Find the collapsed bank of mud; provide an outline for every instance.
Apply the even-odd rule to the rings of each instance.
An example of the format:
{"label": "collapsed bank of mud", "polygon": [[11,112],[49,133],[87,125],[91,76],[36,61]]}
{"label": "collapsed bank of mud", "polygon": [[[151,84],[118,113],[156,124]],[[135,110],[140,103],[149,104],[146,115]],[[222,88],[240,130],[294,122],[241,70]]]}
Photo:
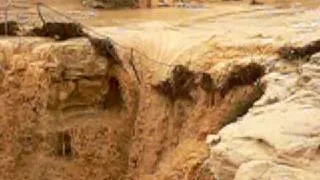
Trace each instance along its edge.
{"label": "collapsed bank of mud", "polygon": [[[143,75],[140,84],[126,64],[125,53],[118,52],[119,56],[101,54],[91,41],[84,39],[75,39],[57,43],[43,38],[27,38],[22,45],[17,39],[5,39],[0,42],[1,83],[0,90],[0,143],[1,179],[40,179],[44,177],[51,178],[74,179],[196,179],[203,176],[213,180],[213,175],[208,173],[202,165],[209,153],[204,141],[207,134],[214,133],[244,113],[263,94],[263,87],[257,82],[264,74],[264,67],[254,62],[241,64],[230,63],[226,69],[209,72],[194,72],[183,66],[175,66],[167,80],[150,84]],[[114,63],[121,59],[123,63]],[[146,69],[140,68],[142,74]]]}

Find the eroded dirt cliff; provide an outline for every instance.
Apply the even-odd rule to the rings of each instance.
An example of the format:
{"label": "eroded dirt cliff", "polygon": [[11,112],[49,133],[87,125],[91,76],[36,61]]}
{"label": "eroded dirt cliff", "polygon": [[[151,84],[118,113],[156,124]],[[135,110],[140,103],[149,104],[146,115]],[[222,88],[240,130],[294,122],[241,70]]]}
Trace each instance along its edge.
{"label": "eroded dirt cliff", "polygon": [[[199,72],[191,70],[185,66],[174,66],[167,79],[151,83],[149,76],[141,76],[140,83],[128,65],[127,52],[119,53],[119,57],[123,60],[123,64],[115,64],[113,60],[99,55],[87,39],[79,39],[57,42],[42,38],[31,38],[21,43],[18,38],[1,39],[1,80],[0,97],[1,125],[0,131],[1,179],[59,179],[196,179],[203,176],[213,180],[213,175],[203,168],[203,161],[208,158],[209,152],[205,142],[206,135],[217,131],[243,113],[262,95],[263,87],[256,81],[264,75],[264,67],[253,61],[242,63],[230,62],[227,69],[213,69],[209,72]],[[142,68],[140,73],[145,73],[149,70]]]}
{"label": "eroded dirt cliff", "polygon": [[136,97],[135,84],[123,69],[115,66],[111,67],[106,58],[96,56],[94,51],[86,40],[78,40],[60,43],[55,43],[42,39],[35,39],[19,44],[18,39],[9,39],[1,41],[1,68],[2,74],[1,95],[1,174],[1,179],[40,179],[44,177],[50,179],[54,178],[69,179],[118,179],[115,177],[122,177],[126,174],[129,150],[134,122]]}
{"label": "eroded dirt cliff", "polygon": [[[288,43],[295,46],[319,38],[319,10],[303,8],[301,3],[286,2],[278,7],[262,6],[250,6],[239,3],[215,3],[209,9],[168,9],[109,11],[92,11],[82,7],[79,0],[61,1],[46,1],[81,22],[104,27],[92,29],[115,40],[121,46],[113,46],[103,39],[85,39],[78,28],[69,23],[59,28],[41,26],[33,34],[63,40],[79,36],[83,38],[57,42],[46,38],[2,37],[0,41],[0,179],[128,179],[139,180],[162,179],[194,179],[201,180],[224,179],[317,179],[319,170],[319,58],[301,61],[294,59],[301,56],[294,56],[291,62],[273,57],[278,47]],[[47,10],[42,11],[45,19],[51,22],[57,14]],[[15,36],[18,23],[13,23],[10,28]],[[36,11],[21,13],[32,19]],[[318,4],[313,1],[311,7],[316,8]],[[17,18],[19,13],[9,16]],[[135,49],[131,55],[131,47]]]}

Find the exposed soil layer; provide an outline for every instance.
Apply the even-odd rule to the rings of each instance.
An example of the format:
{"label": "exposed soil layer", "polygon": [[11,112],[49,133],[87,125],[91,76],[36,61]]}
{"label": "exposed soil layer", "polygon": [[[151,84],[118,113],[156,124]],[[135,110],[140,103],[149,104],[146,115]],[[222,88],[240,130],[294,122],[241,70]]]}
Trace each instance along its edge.
{"label": "exposed soil layer", "polygon": [[76,23],[54,22],[44,22],[44,24],[40,27],[32,27],[31,30],[25,31],[19,27],[19,26],[18,22],[14,21],[8,21],[7,24],[7,33],[6,30],[6,23],[4,22],[0,22],[0,35],[6,35],[15,36],[19,35],[23,36],[27,36],[48,37],[53,38],[56,40],[60,40],[60,41],[78,37],[83,37],[88,35],[83,31],[83,30],[81,25]]}
{"label": "exposed soil layer", "polygon": [[[17,35],[19,31],[19,27],[17,22],[13,21],[8,21],[7,24],[7,26],[5,22],[0,22],[0,35],[6,35],[15,36]],[[6,29],[7,27],[7,31]]]}
{"label": "exposed soil layer", "polygon": [[[19,47],[10,46],[18,42],[13,40],[1,45],[1,57],[3,57],[1,67],[4,77],[1,86],[0,102],[1,110],[1,126],[0,130],[1,138],[1,179],[41,179],[45,176],[50,179],[60,178],[65,179],[121,179],[126,174],[130,142],[132,135],[135,103],[135,91],[133,82],[120,67],[110,65],[107,59],[96,55],[87,42],[83,43],[67,42],[53,44],[39,43],[33,49],[32,44],[27,42]],[[45,45],[51,45],[49,49]]]}
{"label": "exposed soil layer", "polygon": [[154,88],[164,95],[169,97],[172,101],[176,99],[183,98],[191,98],[191,96],[190,91],[196,87],[196,73],[191,71],[185,67],[181,65],[177,65],[179,66],[175,66],[172,72],[172,76],[171,78],[156,85],[154,85]]}
{"label": "exposed soil layer", "polygon": [[310,59],[311,56],[319,52],[320,52],[320,40],[315,40],[305,45],[300,47],[286,46],[283,47],[278,50],[278,53],[281,58],[290,60],[299,59]]}
{"label": "exposed soil layer", "polygon": [[248,85],[252,84],[262,77],[265,73],[265,69],[263,66],[256,63],[251,63],[245,66],[241,65],[236,65],[229,73],[226,77],[226,78],[218,87],[218,88],[222,95],[223,96],[230,90],[237,86]]}
{"label": "exposed soil layer", "polygon": [[[230,121],[229,114],[241,111],[235,106],[240,102],[248,102],[253,103],[257,98],[257,86],[253,83],[262,76],[262,66],[253,63],[230,67],[230,71],[220,80],[215,80],[212,74],[192,71],[185,67],[180,65],[173,68],[172,76],[166,81],[150,86],[144,78],[139,86],[136,79],[123,65],[114,63],[113,56],[101,56],[93,46],[88,45],[89,40],[82,39],[57,43],[40,42],[35,45],[29,42],[18,47],[13,45],[18,42],[13,39],[5,44],[1,44],[1,69],[2,79],[0,95],[1,118],[0,129],[0,140],[1,179],[40,179],[44,176],[48,178],[79,179],[124,179],[129,177],[133,179],[197,179],[197,177],[214,178],[203,164],[209,153],[204,141],[207,134],[216,132]],[[235,86],[229,86],[222,97],[221,92],[214,87],[221,82],[230,82],[236,78],[240,83]]]}
{"label": "exposed soil layer", "polygon": [[115,47],[110,38],[98,38],[88,35],[86,35],[94,48],[96,53],[99,55],[107,58],[110,59],[110,63],[119,64],[119,65],[122,64],[117,52],[116,51]]}
{"label": "exposed soil layer", "polygon": [[[205,147],[201,146],[204,142],[206,135],[214,132],[218,132],[223,126],[234,121],[238,116],[246,112],[249,107],[263,94],[259,85],[254,85],[254,79],[257,80],[264,74],[263,67],[257,64],[256,66],[262,72],[258,75],[254,72],[258,69],[252,68],[254,63],[235,65],[219,80],[212,75],[207,73],[192,71],[185,67],[180,65],[173,68],[170,78],[157,84],[151,86],[151,88],[141,89],[139,112],[136,122],[133,145],[131,149],[130,164],[130,171],[133,175],[134,179],[195,179],[198,177],[206,177],[213,179],[212,175],[201,165],[208,155]],[[226,84],[224,82],[229,81],[230,76],[234,76],[235,68],[247,68],[247,72],[241,75],[237,74],[240,80],[249,75],[255,75],[245,80],[237,86],[233,86],[228,89],[223,97],[219,88],[215,88],[215,84]],[[237,106],[241,103],[246,104],[246,106]]]}
{"label": "exposed soil layer", "polygon": [[213,92],[217,92],[223,97],[231,90],[235,87],[240,86],[253,84],[255,82],[263,76],[265,72],[265,68],[258,64],[253,62],[246,65],[235,65],[225,78],[219,82],[219,80],[214,77],[211,77],[209,73],[191,71],[184,66],[180,65],[175,66],[172,72],[172,76],[166,80],[159,83],[153,86],[156,90],[173,100],[180,98],[192,98],[191,93],[197,86],[201,87],[205,92],[209,93]]}
{"label": "exposed soil layer", "polygon": [[57,40],[64,40],[77,37],[82,37],[86,35],[83,31],[81,26],[79,24],[73,23],[50,22],[45,22],[41,28],[37,28],[37,27],[31,30],[30,35],[38,36],[43,37],[49,37],[53,38]]}

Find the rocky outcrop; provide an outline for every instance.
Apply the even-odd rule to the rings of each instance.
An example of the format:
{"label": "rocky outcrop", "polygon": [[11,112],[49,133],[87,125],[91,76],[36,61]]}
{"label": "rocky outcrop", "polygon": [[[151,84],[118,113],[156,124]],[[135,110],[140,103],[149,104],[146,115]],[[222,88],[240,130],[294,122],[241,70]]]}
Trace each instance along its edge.
{"label": "rocky outcrop", "polygon": [[211,148],[211,154],[207,163],[217,179],[224,180],[234,179],[238,180],[251,179],[292,179],[301,180],[306,179],[315,180],[320,177],[320,107],[320,56],[312,58],[310,62],[306,63],[279,61],[274,61],[273,71],[264,77],[262,81],[266,84],[266,90],[264,95],[245,116],[239,118],[237,122],[231,124],[222,129],[216,136],[208,136],[208,142]]}

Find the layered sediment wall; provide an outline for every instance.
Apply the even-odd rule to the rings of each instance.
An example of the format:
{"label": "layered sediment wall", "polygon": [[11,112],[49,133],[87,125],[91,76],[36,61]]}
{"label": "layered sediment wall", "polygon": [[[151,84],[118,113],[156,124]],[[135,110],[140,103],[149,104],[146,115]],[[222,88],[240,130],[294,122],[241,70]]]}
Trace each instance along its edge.
{"label": "layered sediment wall", "polygon": [[[228,123],[233,122],[238,115],[242,115],[263,93],[263,89],[257,81],[264,73],[264,67],[254,62],[237,64],[232,62],[225,71],[199,72],[193,71],[182,65],[174,67],[171,74],[167,79],[151,84],[142,76],[139,83],[131,71],[126,65],[125,53],[117,52],[123,64],[114,63],[114,56],[101,56],[87,38],[83,38],[57,42],[44,38],[28,38],[22,44],[17,38],[2,39],[0,45],[1,52],[0,95],[1,127],[0,131],[1,145],[1,179],[40,179],[44,177],[51,178],[74,179],[189,179],[205,176],[213,178],[212,174],[208,173],[201,164],[210,155],[204,140],[207,134],[217,132]],[[138,69],[142,73],[147,69]]]}

